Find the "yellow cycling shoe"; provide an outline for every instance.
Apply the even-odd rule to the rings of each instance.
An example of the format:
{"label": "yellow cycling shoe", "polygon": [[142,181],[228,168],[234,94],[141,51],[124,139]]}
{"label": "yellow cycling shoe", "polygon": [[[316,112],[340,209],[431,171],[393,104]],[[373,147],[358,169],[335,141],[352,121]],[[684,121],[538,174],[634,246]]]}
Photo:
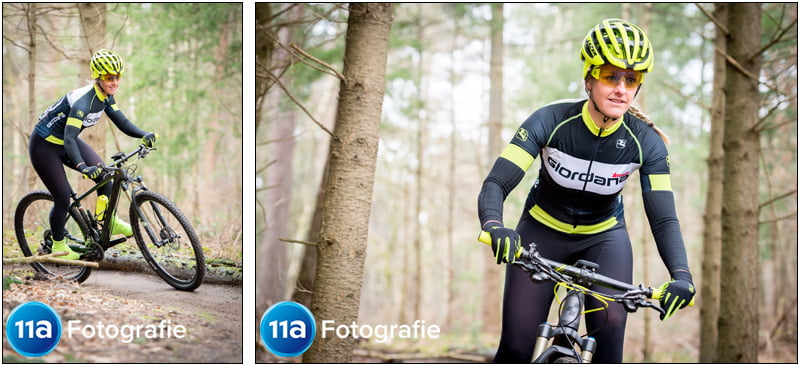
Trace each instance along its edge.
{"label": "yellow cycling shoe", "polygon": [[74,251],[69,247],[64,238],[60,241],[53,241],[51,252],[53,253],[66,251],[69,254],[62,256],[57,256],[57,258],[65,259],[70,260],[75,260],[79,258],[80,254]]}
{"label": "yellow cycling shoe", "polygon": [[111,235],[116,235],[121,234],[127,237],[129,237],[133,235],[132,229],[130,224],[115,216],[112,220],[111,229]]}

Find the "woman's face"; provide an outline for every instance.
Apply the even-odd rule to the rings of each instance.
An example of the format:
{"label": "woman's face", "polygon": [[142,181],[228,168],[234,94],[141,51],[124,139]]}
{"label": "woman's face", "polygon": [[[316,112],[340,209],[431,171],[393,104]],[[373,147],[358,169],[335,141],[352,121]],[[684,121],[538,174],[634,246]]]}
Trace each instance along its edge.
{"label": "woman's face", "polygon": [[643,76],[641,72],[622,69],[609,65],[604,65],[594,72],[586,81],[586,88],[590,91],[595,103],[602,113],[615,120],[624,115],[635,98],[637,90],[640,85]]}
{"label": "woman's face", "polygon": [[115,95],[119,86],[120,80],[120,76],[116,75],[106,74],[107,75],[102,75],[99,79],[100,86],[107,95]]}

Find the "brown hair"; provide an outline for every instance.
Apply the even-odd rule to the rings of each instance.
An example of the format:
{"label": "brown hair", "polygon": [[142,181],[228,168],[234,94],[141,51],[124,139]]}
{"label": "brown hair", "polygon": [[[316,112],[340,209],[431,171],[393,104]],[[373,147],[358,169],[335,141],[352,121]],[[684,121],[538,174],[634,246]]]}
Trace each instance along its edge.
{"label": "brown hair", "polygon": [[654,124],[643,112],[633,105],[630,105],[628,112],[630,112],[633,116],[642,120],[655,130],[661,137],[665,144],[668,145],[671,143],[668,137],[661,129],[654,125]]}

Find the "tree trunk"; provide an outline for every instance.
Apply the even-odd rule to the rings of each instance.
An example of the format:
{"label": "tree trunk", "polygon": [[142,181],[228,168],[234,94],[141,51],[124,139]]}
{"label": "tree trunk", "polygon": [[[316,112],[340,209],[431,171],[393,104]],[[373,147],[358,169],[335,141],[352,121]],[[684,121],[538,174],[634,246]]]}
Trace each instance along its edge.
{"label": "tree trunk", "polygon": [[[95,51],[106,47],[106,4],[100,3],[78,3],[77,6],[79,12],[81,28],[83,32],[84,46],[88,51],[82,52],[79,60],[80,74],[81,79],[89,80],[91,78],[89,65],[91,58]],[[106,128],[89,128],[82,133],[82,137],[98,154],[102,158],[106,158],[105,151]],[[126,55],[121,55],[124,63]],[[107,116],[102,118],[107,121]],[[96,127],[100,126],[99,122]]]}
{"label": "tree trunk", "polygon": [[[33,129],[38,121],[37,116],[36,104],[35,100],[36,96],[35,80],[37,55],[36,26],[36,3],[29,3],[27,10],[27,22],[29,39],[28,48],[28,115],[30,126],[25,133],[32,133]],[[37,175],[30,164],[26,164],[25,170],[28,175],[26,192],[35,189],[37,179]],[[29,134],[25,134],[25,146],[28,142]]]}
{"label": "tree trunk", "polygon": [[[303,249],[302,261],[301,266],[296,282],[296,286],[291,299],[308,307],[311,307],[312,295],[311,289],[314,287],[314,280],[317,263],[317,251],[315,247],[308,246]],[[323,206],[325,199],[328,182],[329,160],[326,160],[324,172],[318,191],[315,203],[315,207],[313,215],[306,239],[309,242],[319,244]]]}
{"label": "tree trunk", "polygon": [[[701,323],[700,354],[699,361],[703,363],[711,363],[716,356],[717,341],[718,335],[717,328],[720,294],[720,260],[722,240],[722,225],[721,221],[724,163],[723,139],[725,123],[725,58],[720,52],[715,52],[714,63],[714,76],[712,96],[710,148],[708,164],[708,184],[704,219],[702,277],[702,286],[698,295],[702,298],[700,312]],[[727,4],[719,3],[715,5],[714,18],[724,27],[727,23]],[[716,35],[714,45],[719,51],[726,52],[726,29],[722,29],[718,26],[715,31]]]}
{"label": "tree trunk", "polygon": [[[255,36],[256,40],[255,46],[256,62],[256,70],[266,69],[269,58],[272,52],[273,44],[266,35],[267,30],[262,28],[267,27],[272,17],[271,9],[272,3],[255,3],[256,19],[256,32]],[[261,120],[263,103],[267,90],[267,83],[266,76],[259,76],[260,72],[256,72],[256,82],[255,95],[256,105],[255,116],[256,134],[257,136]]]}
{"label": "tree trunk", "polygon": [[[490,163],[494,162],[501,152],[503,147],[502,133],[503,81],[503,31],[504,23],[502,3],[492,4],[491,37],[490,72],[490,91],[488,124],[489,128],[489,146],[487,160]],[[499,334],[501,319],[502,284],[504,279],[502,266],[494,264],[493,260],[486,259],[485,262],[483,278],[484,288],[484,294],[482,298],[482,329],[483,333]]]}
{"label": "tree trunk", "polygon": [[[379,138],[382,104],[385,86],[385,76],[392,15],[392,4],[351,3],[349,14],[343,74],[345,79],[341,83],[336,123],[329,158],[329,177],[318,250],[318,263],[311,308],[320,329],[322,319],[345,325],[357,322],[363,277],[363,268],[366,255],[368,230]],[[357,341],[353,337],[343,338],[318,336],[303,358],[303,362],[350,362]]]}
{"label": "tree trunk", "polygon": [[[455,214],[457,183],[456,178],[456,165],[458,129],[455,112],[456,104],[455,91],[457,83],[456,62],[457,39],[461,36],[460,17],[452,17],[454,25],[454,30],[451,35],[450,68],[449,77],[451,102],[449,110],[452,132],[450,136],[448,178],[447,238],[444,257],[453,258],[455,243],[453,234],[456,230]],[[452,260],[443,260],[444,279],[443,284],[445,288],[444,305],[445,312],[442,327],[442,332],[449,332],[452,328],[452,316],[456,311],[455,268]]]}
{"label": "tree trunk", "polygon": [[[296,114],[292,112],[273,112],[268,133],[272,143],[268,144],[270,165],[266,170],[266,191],[264,203],[266,208],[265,225],[266,229],[259,250],[258,261],[267,264],[257,266],[257,301],[256,314],[261,313],[272,304],[286,299],[288,270],[287,243],[279,240],[288,236],[290,224],[290,206],[293,181],[293,161],[295,145],[294,135]],[[270,65],[288,64],[291,57],[285,49],[276,46],[268,61]],[[267,93],[268,110],[282,111],[280,92]],[[276,36],[281,43],[287,44],[291,43],[293,28],[287,26],[278,30]],[[280,80],[284,85],[289,84],[290,73],[285,73]],[[292,17],[296,20],[301,14],[295,13]]]}
{"label": "tree trunk", "polygon": [[[643,263],[642,268],[643,275],[642,280],[646,283],[651,283],[650,275],[652,247],[653,239],[648,229],[642,228],[642,249]],[[643,362],[653,362],[653,348],[650,343],[653,343],[652,324],[653,315],[649,311],[644,315],[643,354]],[[651,3],[642,4],[641,12],[641,20],[638,25],[642,28],[645,33],[650,33],[650,26],[653,4]],[[643,112],[647,110],[647,94],[646,90],[638,96],[638,102]],[[624,6],[629,7],[630,3],[623,3]]]}
{"label": "tree trunk", "polygon": [[420,279],[423,269],[422,224],[420,217],[423,210],[422,205],[424,192],[423,183],[423,175],[425,159],[425,141],[426,119],[424,111],[425,95],[423,80],[424,71],[423,66],[425,61],[423,44],[424,40],[424,26],[422,21],[424,4],[417,4],[417,11],[416,22],[418,53],[414,81],[417,87],[417,120],[415,186],[413,225],[413,241],[414,267],[411,271],[410,290],[411,288],[409,305],[412,309],[410,320],[416,320],[421,318],[423,283]]}
{"label": "tree trunk", "polygon": [[[761,98],[758,89],[758,82],[747,75],[759,76],[761,67],[761,55],[752,53],[760,48],[761,30],[761,4],[735,3],[729,6],[727,49],[729,54],[737,63],[738,67],[729,60],[726,65],[726,88],[724,145],[725,153],[722,216],[721,288],[720,297],[727,299],[720,302],[719,321],[719,335],[716,362],[734,362],[755,363],[758,359],[759,303],[758,276],[758,221],[759,199],[753,189],[758,189],[760,141],[758,131],[754,128],[759,119],[758,111]],[[748,74],[738,68],[743,68]]]}
{"label": "tree trunk", "polygon": [[[94,52],[105,47],[106,21],[106,4],[102,3],[78,3],[76,6],[78,10],[83,42],[86,51],[82,51],[78,60],[80,73],[79,72],[80,83],[91,79],[91,73],[89,65]],[[111,123],[107,123],[108,119],[104,114],[98,123],[94,126],[83,131],[80,138],[84,140],[88,145],[92,147],[102,160],[107,160],[105,142],[106,140],[107,128],[114,128]],[[94,182],[88,179],[81,179],[78,183],[78,190],[83,191],[87,190],[93,186]],[[124,92],[124,85],[120,84],[120,90]],[[125,55],[120,55],[124,63],[125,61]],[[95,203],[91,203],[87,205],[92,208]]]}

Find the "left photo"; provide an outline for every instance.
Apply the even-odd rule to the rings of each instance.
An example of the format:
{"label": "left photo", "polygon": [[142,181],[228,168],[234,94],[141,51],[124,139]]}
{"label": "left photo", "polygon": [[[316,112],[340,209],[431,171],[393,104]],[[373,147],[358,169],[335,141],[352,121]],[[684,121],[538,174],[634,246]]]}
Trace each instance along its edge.
{"label": "left photo", "polygon": [[243,363],[242,133],[243,107],[242,101],[243,13],[242,3],[207,4],[3,3],[3,134],[2,138],[3,362],[158,363]]}

